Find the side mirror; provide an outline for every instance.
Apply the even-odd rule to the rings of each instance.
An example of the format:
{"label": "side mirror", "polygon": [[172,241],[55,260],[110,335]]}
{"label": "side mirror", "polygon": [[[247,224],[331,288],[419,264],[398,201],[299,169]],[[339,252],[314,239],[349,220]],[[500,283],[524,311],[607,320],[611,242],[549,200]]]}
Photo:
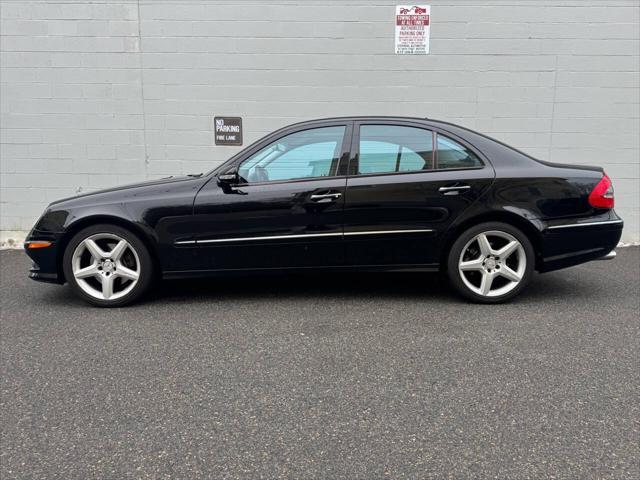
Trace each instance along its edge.
{"label": "side mirror", "polygon": [[225,194],[235,194],[246,195],[246,193],[235,187],[235,186],[240,184],[242,180],[237,170],[222,174],[217,177],[217,184],[222,190]]}
{"label": "side mirror", "polygon": [[217,177],[218,183],[222,187],[234,185],[240,183],[239,180],[239,176],[237,172],[231,172],[233,173],[228,173],[222,174]]}

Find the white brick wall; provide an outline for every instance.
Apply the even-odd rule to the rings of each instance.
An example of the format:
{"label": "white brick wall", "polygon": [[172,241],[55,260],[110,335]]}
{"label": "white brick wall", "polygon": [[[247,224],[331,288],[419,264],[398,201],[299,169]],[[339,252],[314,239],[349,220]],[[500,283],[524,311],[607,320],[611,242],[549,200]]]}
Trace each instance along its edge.
{"label": "white brick wall", "polygon": [[544,160],[603,165],[615,181],[617,209],[626,221],[624,241],[640,241],[639,143],[640,121],[640,8],[636,0],[570,1],[432,0],[431,54],[427,56],[397,56],[393,54],[393,1],[178,1],[21,1],[1,0],[1,231],[28,230],[49,200],[139,179],[209,170],[239,149],[213,146],[212,123],[213,115],[241,115],[244,119],[245,145],[278,127],[304,119],[335,115],[370,114],[427,116],[456,122],[495,136]]}

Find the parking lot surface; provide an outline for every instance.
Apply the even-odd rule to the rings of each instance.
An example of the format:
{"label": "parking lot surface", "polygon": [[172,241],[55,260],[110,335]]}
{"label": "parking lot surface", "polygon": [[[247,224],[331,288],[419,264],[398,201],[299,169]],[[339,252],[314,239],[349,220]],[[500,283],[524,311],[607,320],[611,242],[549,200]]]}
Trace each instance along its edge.
{"label": "parking lot surface", "polygon": [[254,277],[163,283],[146,302],[125,309],[93,309],[75,298],[67,287],[35,283],[25,278],[29,263],[22,251],[1,251],[1,478],[352,478],[639,478],[640,375],[640,248],[625,248],[610,262],[594,262],[562,271],[536,276],[527,291],[510,304],[497,306],[473,305],[460,300],[444,287],[438,275],[355,274]]}

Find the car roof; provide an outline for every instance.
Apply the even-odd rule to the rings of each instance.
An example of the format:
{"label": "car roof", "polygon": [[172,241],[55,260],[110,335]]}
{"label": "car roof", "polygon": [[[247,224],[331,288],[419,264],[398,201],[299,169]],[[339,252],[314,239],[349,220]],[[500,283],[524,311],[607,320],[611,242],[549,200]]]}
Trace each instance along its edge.
{"label": "car roof", "polygon": [[359,116],[342,116],[319,118],[307,120],[290,124],[282,128],[288,128],[309,125],[326,122],[355,121],[388,121],[409,122],[420,123],[436,127],[440,127],[451,132],[456,134],[469,133],[483,136],[492,141],[497,141],[497,140],[475,131],[463,126],[442,120],[434,119],[426,117],[396,116],[374,115],[361,115]]}
{"label": "car roof", "polygon": [[325,122],[342,121],[357,121],[384,120],[401,121],[422,122],[447,123],[441,121],[430,119],[426,117],[395,116],[376,115],[361,115],[357,116],[342,116],[318,118],[307,120],[288,125],[289,126],[304,125],[304,124]]}
{"label": "car roof", "polygon": [[[439,128],[464,138],[470,135],[473,136],[482,137],[487,141],[501,143],[500,141],[483,134],[475,131],[463,126],[441,120],[433,119],[426,117],[392,116],[378,116],[370,115],[368,116],[352,116],[332,117],[312,119],[287,125],[281,129],[283,130],[298,127],[310,126],[318,124],[335,122],[364,121],[392,121],[403,122],[420,123],[426,126]],[[510,148],[508,145],[504,145]]]}

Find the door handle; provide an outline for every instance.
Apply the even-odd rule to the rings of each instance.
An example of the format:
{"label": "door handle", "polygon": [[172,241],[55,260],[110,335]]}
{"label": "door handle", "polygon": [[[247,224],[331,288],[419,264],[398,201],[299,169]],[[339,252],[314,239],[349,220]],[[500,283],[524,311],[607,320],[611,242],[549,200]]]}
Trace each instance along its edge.
{"label": "door handle", "polygon": [[445,195],[457,195],[466,191],[470,189],[472,187],[468,185],[456,185],[454,186],[441,187],[437,190],[441,193]]}
{"label": "door handle", "polygon": [[310,200],[317,202],[324,200],[327,200],[334,201],[340,198],[343,195],[340,193],[328,193],[326,194],[313,194],[310,196]]}

